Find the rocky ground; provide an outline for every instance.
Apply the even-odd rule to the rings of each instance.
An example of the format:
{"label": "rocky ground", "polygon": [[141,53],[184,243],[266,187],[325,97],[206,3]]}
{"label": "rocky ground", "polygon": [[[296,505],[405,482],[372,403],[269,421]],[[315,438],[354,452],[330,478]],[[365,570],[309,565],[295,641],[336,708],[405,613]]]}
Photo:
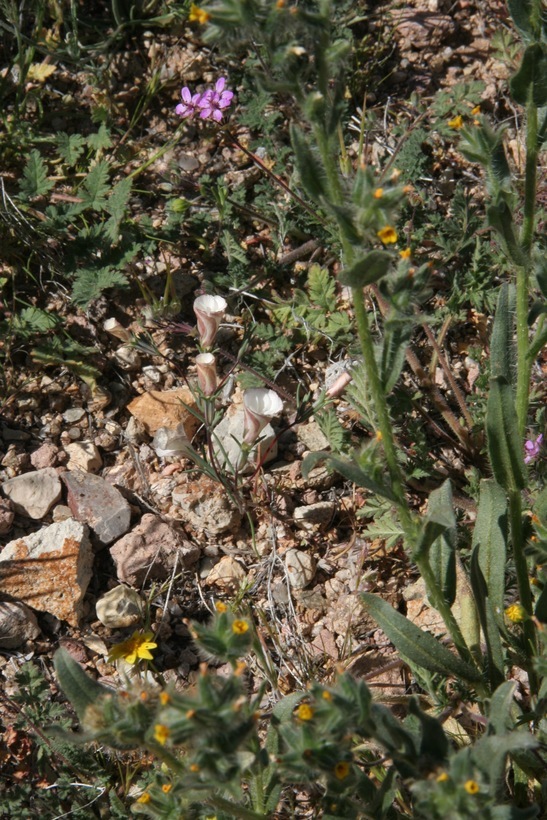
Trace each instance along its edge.
{"label": "rocky ground", "polygon": [[[250,611],[277,670],[279,691],[290,692],[313,676],[330,676],[339,664],[358,673],[393,699],[409,685],[409,674],[360,605],[360,590],[381,592],[417,622],[436,627],[400,546],[361,537],[363,496],[353,486],[318,466],[304,479],[301,464],[306,453],[329,447],[315,420],[291,427],[291,405],[274,425],[275,441],[266,462],[249,477],[241,499],[231,498],[223,485],[192,469],[188,460],[159,458],[151,445],[157,429],[183,424],[188,436],[201,435],[190,409],[195,401],[187,385],[195,379],[193,336],[147,327],[163,356],[147,355],[127,344],[127,331],[143,331],[143,303],[133,291],[112,304],[104,297],[88,313],[76,313],[58,293],[45,296],[45,306],[61,312],[99,345],[103,376],[94,390],[65,369],[40,367],[26,358],[7,363],[9,389],[1,404],[0,451],[0,649],[0,677],[6,695],[13,691],[13,675],[25,660],[35,659],[49,677],[55,648],[65,646],[96,678],[115,683],[119,669],[106,659],[112,646],[149,621],[158,646],[154,661],[164,678],[183,688],[197,676],[199,663],[184,619],[205,618],[216,600],[237,600]],[[425,97],[463,80],[482,80],[484,109],[510,112],[506,84],[511,69],[492,46],[493,33],[507,24],[504,2],[416,0],[402,7],[377,6],[369,24],[373,31],[391,25],[393,37],[389,79],[367,102],[381,110],[404,105],[414,91]],[[167,91],[152,118],[142,150],[151,158],[174,125],[173,110],[182,81],[209,80],[211,55],[197,43],[195,30],[186,30],[175,37],[143,38],[138,60],[161,67]],[[256,172],[247,158],[210,140],[205,146],[191,130],[186,138],[147,169],[146,185],[159,185],[173,159],[184,169],[189,190],[204,172],[236,181]],[[190,305],[203,277],[202,265],[184,248],[154,263],[158,279],[172,263],[183,302],[183,321],[193,322]],[[449,194],[454,179],[473,172],[452,147],[446,144],[433,185],[439,187],[439,202]],[[131,72],[131,54],[119,59],[119,96],[138,93],[139,82]],[[241,329],[237,317],[229,317],[219,339],[226,349],[236,349]],[[225,438],[228,443],[241,410],[241,391],[235,386]],[[329,362],[311,358],[315,390],[324,385]],[[388,148],[381,132],[370,143],[370,153],[380,158]],[[340,399],[338,411],[346,427],[353,424],[348,406]],[[515,133],[509,146],[518,162],[520,148]],[[7,755],[12,772],[25,763]],[[10,725],[10,705],[3,704],[4,723]],[[328,260],[328,251],[319,250],[321,260]],[[285,392],[296,385],[288,379]],[[76,86],[85,78],[71,77]]]}

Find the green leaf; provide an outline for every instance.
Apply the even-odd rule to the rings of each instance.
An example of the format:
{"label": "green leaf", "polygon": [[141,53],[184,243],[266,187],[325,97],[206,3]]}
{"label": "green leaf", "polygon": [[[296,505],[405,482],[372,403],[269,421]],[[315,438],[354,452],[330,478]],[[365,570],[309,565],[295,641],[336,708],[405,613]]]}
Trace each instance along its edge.
{"label": "green leaf", "polygon": [[74,660],[66,650],[61,648],[54,654],[54,665],[60,686],[74,707],[81,722],[83,722],[88,708],[94,705],[99,698],[111,695],[111,691],[88,676],[78,662]]}
{"label": "green leaf", "polygon": [[524,462],[522,443],[518,432],[517,419],[512,388],[502,376],[490,380],[490,392],[487,404],[486,421],[487,442],[490,461],[496,481],[507,491],[523,490],[526,485],[526,470]]}
{"label": "green leaf", "polygon": [[506,681],[497,687],[490,700],[488,711],[489,723],[489,727],[496,735],[500,736],[512,731],[515,727],[515,719],[513,713],[515,705],[515,701],[514,697],[517,686],[514,681]]}
{"label": "green leaf", "polygon": [[409,703],[409,712],[417,718],[421,725],[422,732],[419,753],[420,758],[440,766],[445,762],[448,756],[449,748],[448,740],[439,720],[426,713],[420,708],[417,697],[411,697]]}
{"label": "green leaf", "polygon": [[498,296],[490,346],[490,360],[491,374],[492,378],[503,377],[510,384],[514,384],[516,379],[516,369],[515,326],[514,319],[516,308],[516,291],[514,285],[505,283],[501,288]]}
{"label": "green leaf", "polygon": [[528,46],[524,54],[520,68],[510,81],[510,87],[511,93],[516,102],[526,106],[531,88],[531,97],[534,104],[540,108],[547,104],[547,45],[542,43],[534,43]]}
{"label": "green leaf", "polygon": [[23,177],[19,184],[19,190],[22,199],[26,200],[44,195],[53,187],[54,183],[47,178],[47,167],[38,150],[34,149],[29,154],[23,173]]}
{"label": "green leaf", "polygon": [[306,479],[311,469],[318,463],[323,461],[327,463],[327,466],[335,470],[358,486],[369,490],[376,495],[387,498],[391,501],[395,502],[396,498],[390,488],[374,480],[357,464],[355,460],[348,460],[337,457],[325,452],[316,452],[307,454],[302,464],[302,475]]}
{"label": "green leaf", "polygon": [[487,216],[488,222],[498,233],[502,239],[506,252],[515,264],[522,266],[526,263],[521,249],[515,235],[513,217],[508,205],[502,198],[497,201],[489,205],[487,209]]}
{"label": "green leaf", "polygon": [[69,166],[74,167],[85,149],[86,140],[79,134],[69,134],[61,131],[56,137],[56,141],[59,154],[63,162]]}
{"label": "green leaf", "polygon": [[79,271],[72,290],[72,298],[75,304],[81,307],[85,307],[100,296],[105,289],[116,287],[127,288],[128,281],[126,276],[116,269],[109,267],[95,269],[86,269]]}
{"label": "green leaf", "polygon": [[363,593],[361,597],[366,608],[398,651],[402,655],[411,663],[432,672],[448,676],[460,677],[469,682],[473,683],[481,680],[480,673],[451,652],[439,640],[429,633],[422,631],[378,596],[368,593]]}
{"label": "green leaf", "polygon": [[111,147],[112,145],[112,141],[108,130],[104,123],[102,123],[99,128],[98,132],[87,137],[87,142],[90,148],[98,152],[102,151]]}
{"label": "green leaf", "polygon": [[339,275],[339,281],[344,285],[354,288],[362,287],[375,282],[383,277],[388,273],[392,260],[391,254],[381,250],[373,250],[367,254],[350,267],[343,270]]}
{"label": "green leaf", "polygon": [[414,561],[427,554],[435,541],[444,533],[455,528],[456,524],[452,500],[451,482],[447,480],[436,490],[431,493],[428,503],[428,511],[424,520],[413,554]]}
{"label": "green leaf", "polygon": [[442,591],[444,599],[449,605],[453,604],[456,591],[455,547],[456,543],[456,522],[453,507],[451,484],[447,479],[440,488],[432,492],[429,499],[425,527],[431,524],[435,527],[444,526],[443,532],[432,542],[429,554],[429,559],[437,584]]}
{"label": "green leaf", "polygon": [[472,539],[472,545],[477,551],[479,565],[485,581],[487,594],[495,611],[499,613],[503,612],[505,593],[505,574],[507,549],[508,527],[507,496],[503,488],[494,479],[485,479],[480,482],[480,492],[477,516]]}
{"label": "green leaf", "polygon": [[306,192],[315,202],[319,203],[324,198],[328,198],[328,190],[326,177],[326,173],[321,160],[316,151],[311,148],[303,132],[298,127],[291,123],[290,128],[290,136],[295,156],[296,166],[303,186]]}
{"label": "green leaf", "polygon": [[79,192],[80,196],[84,201],[80,205],[100,211],[106,208],[107,200],[106,196],[110,190],[109,177],[109,164],[105,161],[99,161],[92,169],[86,177]]}
{"label": "green leaf", "polygon": [[392,391],[399,378],[404,365],[407,347],[411,339],[413,327],[412,322],[408,317],[388,317],[384,324],[384,334],[381,351],[380,374],[383,387],[387,396]]}
{"label": "green leaf", "polygon": [[529,39],[532,35],[531,16],[533,0],[507,0],[508,9],[516,27],[525,39]]}
{"label": "green leaf", "polygon": [[500,633],[500,612],[496,613],[488,596],[488,588],[479,564],[479,555],[478,548],[475,548],[472,554],[470,573],[471,584],[474,595],[475,603],[486,644],[487,662],[487,672],[492,690],[504,680],[504,656]]}
{"label": "green leaf", "polygon": [[329,270],[314,263],[309,269],[307,286],[311,303],[320,306],[326,311],[333,312],[336,308],[336,288],[335,281]]}

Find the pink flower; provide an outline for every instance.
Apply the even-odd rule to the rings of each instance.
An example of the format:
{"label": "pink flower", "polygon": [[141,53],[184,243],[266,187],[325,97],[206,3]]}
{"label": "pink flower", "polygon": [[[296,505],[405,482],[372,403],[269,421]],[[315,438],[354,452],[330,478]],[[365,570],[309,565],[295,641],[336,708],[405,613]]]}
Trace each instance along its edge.
{"label": "pink flower", "polygon": [[210,353],[200,353],[195,359],[197,368],[198,384],[205,397],[211,396],[217,390],[217,382],[216,363],[214,355]]}
{"label": "pink flower", "polygon": [[175,112],[182,118],[193,118],[200,110],[200,104],[202,101],[202,94],[196,94],[193,95],[188,87],[183,87],[181,93],[182,103],[176,106]]}
{"label": "pink flower", "polygon": [[232,91],[225,90],[226,79],[222,77],[217,80],[215,85],[215,89],[206,91],[202,96],[198,104],[200,109],[200,117],[204,119],[212,119],[219,123],[222,119],[222,110],[230,106],[234,95]]}
{"label": "pink flower", "polygon": [[281,413],[283,409],[283,403],[279,396],[272,390],[264,388],[252,388],[244,391],[243,399],[244,419],[244,435],[243,442],[247,445],[252,445],[256,440],[266,425],[270,423],[273,418]]}
{"label": "pink flower", "polygon": [[220,324],[224,317],[227,307],[226,301],[221,296],[206,295],[202,295],[194,299],[193,308],[197,318],[198,333],[202,347],[206,349],[212,347],[216,337]]}
{"label": "pink flower", "polygon": [[539,454],[543,440],[543,434],[540,434],[535,441],[531,440],[527,440],[524,446],[526,451],[526,455],[523,461],[527,464],[539,455]]}

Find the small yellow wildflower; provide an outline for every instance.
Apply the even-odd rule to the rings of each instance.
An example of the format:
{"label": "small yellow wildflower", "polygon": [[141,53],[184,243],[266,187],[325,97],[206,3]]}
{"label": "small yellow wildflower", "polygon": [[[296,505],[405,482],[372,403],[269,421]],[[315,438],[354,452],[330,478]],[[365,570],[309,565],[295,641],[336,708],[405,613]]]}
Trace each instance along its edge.
{"label": "small yellow wildflower", "polygon": [[139,798],[138,797],[136,802],[142,804],[146,804],[150,802],[151,798],[149,793],[147,792],[143,792],[143,793]]}
{"label": "small yellow wildflower", "polygon": [[452,119],[448,121],[448,126],[451,128],[458,130],[464,127],[464,123],[463,119],[461,115],[458,115]]}
{"label": "small yellow wildflower", "polygon": [[350,764],[345,761],[341,761],[336,764],[334,768],[334,772],[335,776],[338,780],[343,780],[349,775],[350,771]]}
{"label": "small yellow wildflower", "polygon": [[249,623],[243,619],[239,619],[234,621],[232,625],[232,631],[238,635],[242,635],[246,633],[249,629]]}
{"label": "small yellow wildflower", "polygon": [[282,9],[285,5],[286,4],[286,0],[277,0],[276,4],[276,8],[278,9]]}
{"label": "small yellow wildflower", "polygon": [[247,670],[247,665],[245,661],[239,660],[241,661],[238,661],[234,670],[234,676],[239,677]]}
{"label": "small yellow wildflower", "polygon": [[303,721],[308,721],[312,719],[314,715],[314,710],[308,703],[304,703],[297,708],[295,713],[298,718]]}
{"label": "small yellow wildflower", "polygon": [[203,25],[207,23],[210,19],[210,15],[208,12],[194,4],[192,4],[190,10],[188,18],[189,22],[197,22]]}
{"label": "small yellow wildflower", "polygon": [[464,787],[469,794],[473,795],[477,794],[480,790],[479,784],[475,781],[470,779],[465,782]]}
{"label": "small yellow wildflower", "polygon": [[220,614],[226,613],[228,608],[225,603],[221,601],[217,601],[216,603],[215,601],[215,607],[216,611]]}
{"label": "small yellow wildflower", "polygon": [[200,771],[200,766],[196,763],[192,763],[189,767],[189,768],[191,772],[196,773]]}
{"label": "small yellow wildflower", "polygon": [[168,704],[171,700],[171,699],[170,695],[166,692],[161,692],[159,696],[159,700],[161,705],[164,706]]}
{"label": "small yellow wildflower", "polygon": [[172,788],[172,784],[163,784],[162,787],[162,792],[166,794],[170,792]]}
{"label": "small yellow wildflower", "polygon": [[400,255],[402,259],[406,260],[410,258],[411,256],[411,249],[412,248],[408,247],[399,252],[399,256]]}
{"label": "small yellow wildflower", "polygon": [[471,111],[471,115],[476,116],[481,113],[481,109],[480,104],[475,106],[474,106]]}
{"label": "small yellow wildflower", "polygon": [[436,782],[440,783],[445,782],[449,780],[449,776],[447,772],[442,772],[436,777]]}
{"label": "small yellow wildflower", "polygon": [[322,693],[322,698],[327,701],[332,701],[332,695],[328,690],[324,690]]}
{"label": "small yellow wildflower", "polygon": [[170,735],[170,731],[168,727],[162,724],[156,724],[154,728],[154,739],[161,745],[165,745]]}
{"label": "small yellow wildflower", "polygon": [[152,660],[153,657],[149,650],[157,648],[157,644],[151,640],[154,637],[152,632],[143,632],[135,631],[131,637],[113,647],[109,654],[109,661],[122,659],[130,664],[135,664],[139,659]]}
{"label": "small yellow wildflower", "polygon": [[149,696],[147,692],[146,691],[142,691],[139,696],[141,701],[145,702],[148,700]]}
{"label": "small yellow wildflower", "polygon": [[397,242],[397,235],[396,231],[393,227],[388,225],[378,231],[377,235],[381,242],[385,244],[392,244]]}
{"label": "small yellow wildflower", "polygon": [[514,604],[506,608],[505,613],[506,617],[513,623],[520,623],[524,622],[527,618],[527,613],[524,607],[520,604]]}
{"label": "small yellow wildflower", "polygon": [[195,717],[196,713],[197,712],[193,709],[189,709],[185,714],[185,717],[189,720],[193,719]]}
{"label": "small yellow wildflower", "polygon": [[375,438],[378,443],[382,442],[383,436],[380,430],[377,430],[375,434]]}
{"label": "small yellow wildflower", "polygon": [[381,187],[380,187],[375,190],[373,195],[375,199],[380,199],[382,198],[384,193],[384,189]]}

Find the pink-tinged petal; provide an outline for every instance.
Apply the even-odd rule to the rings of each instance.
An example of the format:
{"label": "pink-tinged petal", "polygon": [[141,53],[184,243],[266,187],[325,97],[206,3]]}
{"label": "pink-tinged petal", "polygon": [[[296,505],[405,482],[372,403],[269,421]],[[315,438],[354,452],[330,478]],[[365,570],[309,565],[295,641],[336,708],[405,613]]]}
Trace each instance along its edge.
{"label": "pink-tinged petal", "polygon": [[190,89],[187,87],[183,87],[181,91],[181,95],[183,102],[187,103],[188,105],[192,100],[192,95]]}
{"label": "pink-tinged petal", "polygon": [[220,77],[217,81],[215,85],[215,88],[218,93],[221,93],[225,87],[226,81],[224,77]]}
{"label": "pink-tinged petal", "polygon": [[211,114],[213,110],[210,106],[206,106],[208,107],[202,107],[200,113],[200,118],[208,118]]}
{"label": "pink-tinged petal", "polygon": [[219,102],[218,103],[221,108],[225,108],[229,106],[232,102],[233,94],[232,92],[224,92],[220,98]]}
{"label": "pink-tinged petal", "polygon": [[219,109],[215,109],[212,114],[212,119],[218,122],[222,121],[222,113]]}

